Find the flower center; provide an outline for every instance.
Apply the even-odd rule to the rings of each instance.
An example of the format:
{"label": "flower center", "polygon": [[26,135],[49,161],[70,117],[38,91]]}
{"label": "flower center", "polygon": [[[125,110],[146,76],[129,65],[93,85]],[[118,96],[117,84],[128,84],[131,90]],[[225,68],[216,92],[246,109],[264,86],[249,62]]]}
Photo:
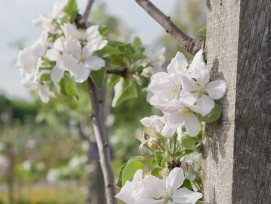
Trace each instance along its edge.
{"label": "flower center", "polygon": [[182,109],[180,113],[182,116],[188,116],[186,115],[190,114],[190,109],[186,107]]}
{"label": "flower center", "polygon": [[199,85],[198,89],[194,92],[201,94],[205,93],[206,89],[205,86],[201,85]]}
{"label": "flower center", "polygon": [[81,54],[77,56],[77,59],[79,63],[83,63],[85,60],[85,56],[82,55],[84,54]]}
{"label": "flower center", "polygon": [[169,91],[172,97],[176,99],[178,99],[180,96],[180,91],[181,91],[179,87],[175,86],[170,86],[169,89]]}

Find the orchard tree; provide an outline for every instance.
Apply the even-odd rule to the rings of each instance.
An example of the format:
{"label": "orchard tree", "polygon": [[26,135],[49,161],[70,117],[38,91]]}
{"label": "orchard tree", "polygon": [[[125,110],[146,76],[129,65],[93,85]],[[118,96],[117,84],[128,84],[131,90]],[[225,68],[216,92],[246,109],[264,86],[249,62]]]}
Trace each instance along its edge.
{"label": "orchard tree", "polygon": [[[105,26],[99,26],[87,21],[93,2],[89,0],[85,12],[80,16],[75,0],[69,0],[55,4],[51,13],[34,20],[34,24],[41,29],[41,37],[31,46],[20,51],[17,63],[22,74],[22,84],[36,90],[43,102],[47,102],[59,93],[66,94],[80,101],[80,94],[76,86],[87,84],[92,110],[91,116],[93,128],[98,147],[101,167],[104,178],[106,199],[108,204],[115,204],[117,198],[127,203],[178,203],[182,204],[193,203],[252,203],[270,203],[269,167],[270,163],[269,139],[271,123],[269,111],[270,105],[269,83],[270,73],[270,12],[271,4],[269,0],[255,1],[238,0],[233,2],[229,0],[222,1],[208,0],[207,37],[206,41],[192,39],[174,24],[171,19],[148,0],[136,0],[136,2],[174,38],[182,48],[194,56],[191,64],[182,53],[178,52],[168,65],[166,71],[160,70],[164,61],[164,50],[152,53],[143,46],[139,38],[135,38],[133,42],[128,43],[116,41],[107,38],[107,30]],[[140,91],[146,90],[148,94],[147,101],[162,114],[144,117],[141,121],[145,131],[137,136],[141,143],[140,148],[145,151],[145,155],[133,157],[121,167],[117,183],[111,166],[109,142],[105,131],[103,94],[108,84],[114,87],[113,107],[120,106],[126,100],[136,99]],[[117,195],[115,188],[115,184],[121,188]],[[224,113],[220,120],[222,109]],[[227,83],[228,91],[226,95]]]}

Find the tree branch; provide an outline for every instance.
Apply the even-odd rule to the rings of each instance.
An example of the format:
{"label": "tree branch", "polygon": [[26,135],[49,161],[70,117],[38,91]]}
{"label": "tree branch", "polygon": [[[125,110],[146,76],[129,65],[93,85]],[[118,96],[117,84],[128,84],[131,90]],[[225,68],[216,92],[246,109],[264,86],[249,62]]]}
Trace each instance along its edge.
{"label": "tree branch", "polygon": [[147,13],[165,29],[167,33],[169,33],[173,38],[177,40],[179,45],[185,49],[185,50],[193,55],[195,55],[204,45],[204,41],[200,40],[195,40],[188,36],[181,30],[171,21],[170,17],[167,16],[152,3],[148,0],[135,0]]}
{"label": "tree branch", "polygon": [[[116,193],[115,188],[115,183],[113,170],[111,164],[111,159],[110,150],[108,142],[104,125],[103,112],[101,94],[99,90],[89,76],[87,83],[88,83],[88,87],[90,99],[92,106],[92,113],[91,115],[92,119],[95,138],[97,143],[100,160],[100,163],[104,179],[106,199],[108,204],[118,204],[115,197]],[[86,23],[89,16],[92,5],[95,0],[89,0],[85,11],[82,17],[79,13],[76,20],[76,24],[78,28],[87,29]]]}
{"label": "tree branch", "polygon": [[94,2],[94,0],[88,0],[86,8],[83,14],[83,19],[86,23],[89,17],[92,6]]}
{"label": "tree branch", "polygon": [[115,197],[116,193],[115,190],[115,183],[113,170],[111,164],[110,148],[106,137],[104,123],[103,114],[102,103],[102,99],[100,98],[100,94],[98,89],[90,78],[89,78],[87,82],[88,82],[89,93],[92,106],[92,116],[94,132],[98,148],[100,159],[101,166],[104,178],[105,188],[106,197],[107,201],[108,204],[117,204]]}

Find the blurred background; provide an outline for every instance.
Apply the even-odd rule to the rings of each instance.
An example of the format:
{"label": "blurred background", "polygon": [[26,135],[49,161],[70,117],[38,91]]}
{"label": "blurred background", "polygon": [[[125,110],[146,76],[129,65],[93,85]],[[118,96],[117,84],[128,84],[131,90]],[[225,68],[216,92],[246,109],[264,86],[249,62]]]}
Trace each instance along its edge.
{"label": "blurred background", "polygon": [[[95,204],[105,204],[103,189],[103,180],[98,161],[99,156],[89,120],[90,107],[87,91],[84,85],[80,87],[80,101],[72,100],[64,96],[51,100],[48,104],[44,104],[32,93],[21,85],[19,71],[15,64],[18,50],[33,43],[39,37],[39,31],[32,26],[31,21],[40,14],[49,12],[55,0],[11,0],[2,2],[0,9],[1,42],[0,47],[0,68],[1,72],[0,79],[0,204],[51,204],[55,203],[72,204],[90,203]],[[132,0],[108,0],[104,1],[96,0],[89,20],[98,24],[104,24],[108,26],[110,31],[109,35],[111,39],[128,42],[138,35],[146,46],[157,48],[166,47],[166,60],[165,67],[175,55],[177,50],[183,51],[172,38]],[[141,154],[135,137],[141,126],[139,120],[151,114],[152,110],[145,100],[146,95],[143,91],[141,96],[135,100],[126,101],[120,107],[113,109],[109,105],[105,104],[106,126],[112,149],[112,163],[116,177],[121,165],[127,161],[131,156]],[[196,38],[202,38],[199,30],[205,26],[206,11],[205,0],[154,0],[153,2],[190,36]],[[78,0],[79,9],[84,10],[86,0]],[[108,90],[107,96],[109,102],[112,97],[112,90]]]}

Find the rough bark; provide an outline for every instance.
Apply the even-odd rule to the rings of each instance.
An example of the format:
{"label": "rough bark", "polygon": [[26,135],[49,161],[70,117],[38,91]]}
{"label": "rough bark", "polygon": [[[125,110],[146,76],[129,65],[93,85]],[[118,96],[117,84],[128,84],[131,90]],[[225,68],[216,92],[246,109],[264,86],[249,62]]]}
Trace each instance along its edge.
{"label": "rough bark", "polygon": [[271,35],[271,0],[209,0],[207,3],[209,10],[207,20],[207,59],[209,68],[212,69],[212,79],[221,78],[226,80],[228,84],[228,89],[226,97],[222,99],[220,103],[223,109],[223,115],[221,120],[212,124],[206,125],[206,130],[204,142],[204,158],[203,173],[205,204],[228,204],[232,203],[241,204],[264,204],[271,203],[271,148]]}

